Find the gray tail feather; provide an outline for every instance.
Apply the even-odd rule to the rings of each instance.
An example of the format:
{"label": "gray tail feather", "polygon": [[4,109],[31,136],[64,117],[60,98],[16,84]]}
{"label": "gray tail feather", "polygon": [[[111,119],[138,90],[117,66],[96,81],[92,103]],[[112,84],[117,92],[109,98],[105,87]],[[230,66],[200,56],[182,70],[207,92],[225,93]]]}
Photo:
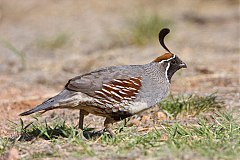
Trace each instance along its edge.
{"label": "gray tail feather", "polygon": [[32,109],[29,110],[20,114],[19,116],[24,116],[29,115],[36,112],[43,110],[48,110],[52,108],[55,103],[53,102],[55,101],[54,98],[51,98],[41,104]]}
{"label": "gray tail feather", "polygon": [[32,109],[29,110],[18,115],[20,116],[24,116],[29,115],[36,112],[46,110],[50,110],[56,107],[57,106],[53,106],[57,103],[58,103],[61,98],[63,98],[64,95],[66,91],[62,91],[62,92],[55,96],[47,100],[41,104]]}

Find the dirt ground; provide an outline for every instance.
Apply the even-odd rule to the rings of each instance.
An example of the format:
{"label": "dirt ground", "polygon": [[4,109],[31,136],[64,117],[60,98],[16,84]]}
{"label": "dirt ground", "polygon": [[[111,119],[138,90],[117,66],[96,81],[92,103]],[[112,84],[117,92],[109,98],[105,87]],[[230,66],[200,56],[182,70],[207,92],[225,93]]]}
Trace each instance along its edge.
{"label": "dirt ground", "polygon": [[[170,24],[165,27],[171,28],[171,34],[165,41],[171,51],[175,53],[188,64],[188,69],[181,71],[173,77],[171,93],[188,95],[196,93],[202,95],[217,92],[218,97],[225,101],[226,109],[236,111],[236,115],[240,115],[240,92],[239,77],[240,59],[239,48],[240,36],[239,1],[233,0],[215,0],[211,1],[203,0],[174,0],[170,1],[164,0],[160,2],[155,0],[127,1],[101,1],[93,0],[87,1],[41,0],[26,1],[10,0],[0,0],[0,90],[0,135],[6,135],[10,134],[8,125],[9,121],[19,122],[18,114],[33,107],[60,91],[69,79],[77,75],[105,66],[148,63],[161,54],[165,52],[158,44],[157,33],[155,42],[142,46],[128,43],[131,36],[131,30],[129,26],[132,21],[143,14],[156,14],[163,19],[170,20]],[[56,114],[66,112],[77,117],[77,111],[65,111],[56,110]],[[96,116],[90,116],[86,123],[91,122]],[[17,50],[12,49],[5,42],[11,43]],[[52,43],[57,37],[61,42]],[[32,117],[24,117],[25,120]],[[19,51],[22,56],[18,56]]]}

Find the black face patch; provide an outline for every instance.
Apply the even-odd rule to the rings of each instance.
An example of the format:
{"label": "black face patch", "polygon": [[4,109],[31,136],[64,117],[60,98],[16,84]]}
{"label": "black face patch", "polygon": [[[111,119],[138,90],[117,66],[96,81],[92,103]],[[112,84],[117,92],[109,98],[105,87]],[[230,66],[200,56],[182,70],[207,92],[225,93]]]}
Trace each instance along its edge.
{"label": "black face patch", "polygon": [[177,56],[176,57],[167,62],[168,63],[168,67],[166,68],[167,70],[167,77],[169,81],[170,83],[171,81],[171,79],[174,73],[183,67],[181,66],[183,63]]}

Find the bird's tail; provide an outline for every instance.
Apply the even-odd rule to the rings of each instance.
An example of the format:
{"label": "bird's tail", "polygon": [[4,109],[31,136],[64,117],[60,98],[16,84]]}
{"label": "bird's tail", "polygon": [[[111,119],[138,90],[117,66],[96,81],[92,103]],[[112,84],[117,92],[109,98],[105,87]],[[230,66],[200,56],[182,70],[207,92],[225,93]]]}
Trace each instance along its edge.
{"label": "bird's tail", "polygon": [[67,104],[62,102],[67,102],[68,99],[72,96],[71,91],[65,90],[64,90],[57,95],[45,101],[41,104],[32,109],[29,110],[20,114],[19,116],[24,116],[29,115],[36,112],[41,111],[45,111],[64,106],[64,104]]}

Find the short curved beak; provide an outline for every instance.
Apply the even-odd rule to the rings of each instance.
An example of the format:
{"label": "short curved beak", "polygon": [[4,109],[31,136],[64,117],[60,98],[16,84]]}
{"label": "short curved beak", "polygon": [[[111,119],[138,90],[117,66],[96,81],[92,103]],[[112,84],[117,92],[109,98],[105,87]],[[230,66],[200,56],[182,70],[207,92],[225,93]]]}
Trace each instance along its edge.
{"label": "short curved beak", "polygon": [[179,66],[182,68],[187,68],[187,67],[186,63],[182,62]]}

